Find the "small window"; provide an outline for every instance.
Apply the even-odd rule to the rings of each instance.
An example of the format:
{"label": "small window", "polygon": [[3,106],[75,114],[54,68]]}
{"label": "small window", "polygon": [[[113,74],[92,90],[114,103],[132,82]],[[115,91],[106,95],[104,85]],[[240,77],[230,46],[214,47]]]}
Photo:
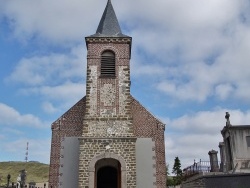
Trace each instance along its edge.
{"label": "small window", "polygon": [[250,136],[246,136],[247,146],[250,147]]}
{"label": "small window", "polygon": [[115,54],[111,51],[105,51],[101,56],[101,76],[114,77],[115,75]]}

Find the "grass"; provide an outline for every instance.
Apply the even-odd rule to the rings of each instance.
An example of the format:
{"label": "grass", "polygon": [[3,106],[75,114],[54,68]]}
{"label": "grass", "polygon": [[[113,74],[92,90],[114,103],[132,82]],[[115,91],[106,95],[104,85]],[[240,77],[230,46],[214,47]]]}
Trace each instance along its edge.
{"label": "grass", "polygon": [[37,162],[14,162],[12,161],[8,162],[0,162],[0,186],[2,185],[6,185],[7,181],[7,175],[10,174],[11,176],[10,183],[13,182],[17,182],[17,178],[19,174],[19,170],[20,171],[24,169],[28,172],[27,173],[26,182],[38,182],[36,183],[43,182],[47,182],[49,177],[49,166],[50,165]]}

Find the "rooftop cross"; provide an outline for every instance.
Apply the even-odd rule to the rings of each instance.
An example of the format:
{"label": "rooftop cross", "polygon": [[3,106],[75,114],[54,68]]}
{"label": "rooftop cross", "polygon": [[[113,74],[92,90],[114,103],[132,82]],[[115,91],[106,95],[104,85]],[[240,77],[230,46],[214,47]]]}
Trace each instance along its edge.
{"label": "rooftop cross", "polygon": [[227,121],[226,122],[226,126],[231,126],[230,121],[229,117],[230,119],[230,115],[229,112],[226,112],[225,118]]}

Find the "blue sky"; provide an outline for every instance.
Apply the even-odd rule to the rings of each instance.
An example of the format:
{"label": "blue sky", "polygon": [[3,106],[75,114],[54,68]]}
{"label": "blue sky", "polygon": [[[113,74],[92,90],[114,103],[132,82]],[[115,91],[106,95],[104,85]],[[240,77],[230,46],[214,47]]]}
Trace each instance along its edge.
{"label": "blue sky", "polygon": [[[172,166],[175,156],[179,156],[183,167],[192,164],[194,159],[208,161],[208,151],[212,149],[218,150],[218,144],[222,139],[220,132],[225,124],[225,112],[229,111],[231,115],[231,121],[232,125],[250,124],[249,106],[250,102],[250,4],[248,0],[209,0],[163,0],[151,1],[139,0],[135,1],[121,0],[113,0],[112,2],[124,34],[133,37],[131,65],[131,93],[153,114],[166,124],[165,142],[166,146],[166,161]],[[26,144],[29,141],[29,159],[42,162],[49,163],[51,132],[50,126],[53,122],[85,95],[86,57],[86,49],[84,37],[95,33],[97,27],[106,4],[105,0],[81,0],[65,1],[46,0],[40,1],[25,0],[21,1],[0,1],[0,161],[7,161],[11,160],[24,161]]]}

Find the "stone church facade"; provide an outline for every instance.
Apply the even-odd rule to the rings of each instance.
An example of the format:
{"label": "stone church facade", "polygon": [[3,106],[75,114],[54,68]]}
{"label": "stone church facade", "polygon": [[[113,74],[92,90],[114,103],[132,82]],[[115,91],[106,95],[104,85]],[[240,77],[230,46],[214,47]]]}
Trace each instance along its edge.
{"label": "stone church facade", "polygon": [[130,63],[132,38],[123,34],[122,33],[112,5],[110,0],[109,0],[95,34],[85,38],[88,52],[87,59],[86,97],[84,97],[52,124],[52,133],[49,184],[50,188],[62,187],[67,188],[77,187],[82,188],[166,188],[166,169],[165,156],[164,135],[165,125],[147,111],[130,93]]}

